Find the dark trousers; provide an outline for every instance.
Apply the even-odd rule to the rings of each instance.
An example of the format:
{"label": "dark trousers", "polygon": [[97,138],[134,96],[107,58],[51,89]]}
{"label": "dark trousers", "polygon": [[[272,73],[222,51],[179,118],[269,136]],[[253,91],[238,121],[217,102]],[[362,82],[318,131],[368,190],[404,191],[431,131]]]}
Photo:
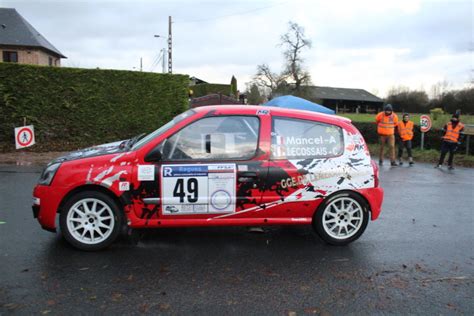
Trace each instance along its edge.
{"label": "dark trousers", "polygon": [[444,160],[447,153],[449,152],[448,165],[451,166],[453,165],[454,152],[456,151],[457,147],[457,143],[450,142],[446,141],[443,141],[441,148],[441,152],[439,162],[438,164],[441,165],[444,163]]}
{"label": "dark trousers", "polygon": [[401,160],[403,153],[405,147],[409,158],[413,157],[412,156],[412,141],[410,140],[404,141],[400,139],[399,141],[398,152],[398,158]]}

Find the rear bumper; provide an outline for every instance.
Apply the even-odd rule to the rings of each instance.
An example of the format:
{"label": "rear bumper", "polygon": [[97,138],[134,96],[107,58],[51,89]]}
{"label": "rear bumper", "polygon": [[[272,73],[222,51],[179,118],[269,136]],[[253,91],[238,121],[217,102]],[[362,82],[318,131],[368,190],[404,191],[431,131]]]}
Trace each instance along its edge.
{"label": "rear bumper", "polygon": [[379,216],[381,212],[382,202],[383,202],[384,192],[383,188],[378,187],[376,188],[363,189],[357,190],[368,200],[371,211],[371,220],[376,220]]}

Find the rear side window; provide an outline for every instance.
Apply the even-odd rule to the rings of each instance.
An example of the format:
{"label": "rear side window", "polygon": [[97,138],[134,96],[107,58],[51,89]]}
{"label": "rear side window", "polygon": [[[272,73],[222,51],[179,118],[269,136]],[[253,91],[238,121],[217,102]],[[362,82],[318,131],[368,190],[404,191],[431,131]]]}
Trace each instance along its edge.
{"label": "rear side window", "polygon": [[166,140],[162,150],[165,160],[193,160],[198,159],[209,160],[232,159],[239,160],[248,159],[254,156],[256,152],[258,144],[259,126],[259,120],[257,117],[243,116],[217,116],[202,119],[192,123],[181,130]]}
{"label": "rear side window", "polygon": [[325,158],[338,156],[342,154],[344,146],[342,128],[337,126],[323,123],[306,120],[273,117],[271,155],[273,159],[296,159],[319,158]]}

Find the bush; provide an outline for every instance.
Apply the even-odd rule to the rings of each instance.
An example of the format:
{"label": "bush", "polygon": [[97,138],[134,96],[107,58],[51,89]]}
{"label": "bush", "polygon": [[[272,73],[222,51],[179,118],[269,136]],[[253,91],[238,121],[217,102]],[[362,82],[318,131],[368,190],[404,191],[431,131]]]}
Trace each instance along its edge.
{"label": "bush", "polygon": [[49,67],[0,63],[0,149],[5,150],[14,150],[13,127],[23,125],[23,117],[27,118],[27,124],[34,124],[37,142],[33,150],[67,150],[87,145],[98,144],[128,138],[143,132],[149,132],[157,128],[188,108],[187,89],[188,77],[184,75],[160,74],[128,71]]}
{"label": "bush", "polygon": [[444,112],[442,108],[433,108],[435,109],[431,109],[430,112],[432,116],[433,120],[437,120],[439,116],[444,114]]}

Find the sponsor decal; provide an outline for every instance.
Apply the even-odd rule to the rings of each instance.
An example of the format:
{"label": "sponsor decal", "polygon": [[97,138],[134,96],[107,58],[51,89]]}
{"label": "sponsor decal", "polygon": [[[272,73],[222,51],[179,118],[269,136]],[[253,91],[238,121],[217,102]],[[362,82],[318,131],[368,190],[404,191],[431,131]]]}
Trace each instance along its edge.
{"label": "sponsor decal", "polygon": [[256,114],[259,115],[268,115],[270,114],[270,110],[265,109],[262,109],[258,110]]}
{"label": "sponsor decal", "polygon": [[119,191],[129,191],[130,189],[130,183],[128,182],[119,182]]}
{"label": "sponsor decal", "polygon": [[238,165],[238,171],[242,171],[243,172],[248,171],[248,166],[246,165]]}
{"label": "sponsor decal", "polygon": [[155,166],[153,165],[138,165],[138,181],[154,181],[155,179]]}

